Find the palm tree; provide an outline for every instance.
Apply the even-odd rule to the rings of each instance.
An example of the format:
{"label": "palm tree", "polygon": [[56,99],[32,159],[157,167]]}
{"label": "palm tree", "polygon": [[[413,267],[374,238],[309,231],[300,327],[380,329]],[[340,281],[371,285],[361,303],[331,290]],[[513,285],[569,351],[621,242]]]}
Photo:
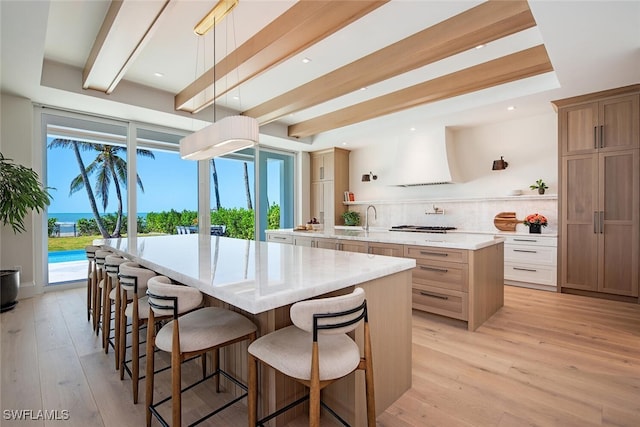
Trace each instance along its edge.
{"label": "palm tree", "polygon": [[218,176],[215,163],[215,159],[211,159],[212,168],[212,172],[214,184],[214,188],[216,203],[216,210],[220,210],[221,208],[220,196],[219,191]]}
{"label": "palm tree", "polygon": [[244,179],[246,192],[247,202],[247,207],[249,210],[253,210],[252,203],[250,189],[249,183],[247,162],[243,162],[244,168]]}
{"label": "palm tree", "polygon": [[[64,139],[57,138],[49,144],[49,148],[66,148],[70,147],[74,149],[80,170],[80,174],[71,181],[70,188],[70,195],[84,188],[87,192],[92,211],[102,237],[120,237],[122,224],[123,208],[121,185],[126,187],[127,179],[127,162],[118,154],[127,152],[125,147]],[[114,183],[118,205],[116,225],[111,236],[106,229],[98,211],[94,194],[89,179],[91,174],[96,174],[96,196],[102,201],[103,213],[106,209],[108,204],[110,183]],[[96,157],[86,168],[80,155],[80,148],[84,151],[97,151]],[[137,154],[145,157],[156,158],[150,150],[137,149]],[[136,175],[137,183],[143,193],[144,189],[140,176]]]}

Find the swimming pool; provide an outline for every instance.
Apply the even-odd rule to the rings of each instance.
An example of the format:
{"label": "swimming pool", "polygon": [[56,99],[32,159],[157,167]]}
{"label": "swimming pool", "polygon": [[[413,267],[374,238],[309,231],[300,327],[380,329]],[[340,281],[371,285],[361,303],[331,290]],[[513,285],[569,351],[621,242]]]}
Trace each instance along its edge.
{"label": "swimming pool", "polygon": [[48,252],[48,263],[56,263],[86,260],[86,255],[85,250],[82,249],[78,250],[62,251]]}

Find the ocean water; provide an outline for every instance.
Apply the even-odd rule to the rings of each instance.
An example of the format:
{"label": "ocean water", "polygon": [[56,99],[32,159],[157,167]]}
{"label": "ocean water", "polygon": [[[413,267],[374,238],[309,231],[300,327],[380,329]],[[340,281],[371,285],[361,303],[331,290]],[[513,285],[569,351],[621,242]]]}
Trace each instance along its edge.
{"label": "ocean water", "polygon": [[[92,219],[94,218],[93,214],[89,212],[87,213],[54,213],[48,212],[48,218],[56,218],[57,222],[68,223],[77,223],[78,220],[83,219]],[[138,213],[136,216],[146,218],[147,212],[143,213]]]}

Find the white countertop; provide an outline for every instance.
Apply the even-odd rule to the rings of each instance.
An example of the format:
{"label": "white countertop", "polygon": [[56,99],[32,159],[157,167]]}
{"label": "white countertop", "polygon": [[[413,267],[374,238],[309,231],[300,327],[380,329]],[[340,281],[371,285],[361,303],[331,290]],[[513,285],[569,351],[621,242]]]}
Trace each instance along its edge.
{"label": "white countertop", "polygon": [[490,246],[504,242],[505,238],[497,237],[492,234],[456,232],[449,232],[445,234],[435,233],[407,232],[400,232],[384,230],[371,230],[366,232],[360,227],[336,227],[323,230],[305,231],[293,231],[293,229],[267,230],[267,233],[274,234],[280,234],[326,238],[336,238],[350,240],[356,240],[372,242],[404,244],[458,249],[475,250]]}
{"label": "white countertop", "polygon": [[259,242],[257,253],[255,241],[196,234],[184,235],[158,236],[137,238],[133,249],[128,248],[128,239],[112,239],[96,240],[95,244],[107,246],[116,252],[178,282],[198,288],[204,293],[253,314],[262,312],[402,271],[415,267],[415,260],[374,255],[263,242]]}

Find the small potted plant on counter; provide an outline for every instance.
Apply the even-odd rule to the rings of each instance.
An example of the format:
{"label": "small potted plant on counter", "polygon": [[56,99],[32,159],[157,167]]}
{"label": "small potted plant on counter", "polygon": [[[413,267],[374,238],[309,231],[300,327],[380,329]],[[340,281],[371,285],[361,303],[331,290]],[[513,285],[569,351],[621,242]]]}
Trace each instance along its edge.
{"label": "small potted plant on counter", "polygon": [[535,184],[531,185],[530,184],[530,189],[534,190],[537,189],[539,194],[542,195],[546,192],[544,191],[549,188],[544,182],[542,179],[538,179]]}
{"label": "small potted plant on counter", "polygon": [[540,234],[541,232],[541,227],[545,227],[549,224],[545,216],[535,213],[527,216],[524,221],[524,224],[529,227],[529,233]]}
{"label": "small potted plant on counter", "polygon": [[[3,226],[10,226],[15,233],[25,232],[24,220],[28,212],[32,210],[40,211],[50,204],[51,197],[46,188],[42,187],[36,172],[29,168],[14,163],[11,159],[7,159],[0,152],[0,218]],[[11,309],[17,304],[16,300],[18,293],[20,280],[19,275],[19,270],[13,269],[2,269],[0,273],[0,292],[1,298],[0,313]]]}
{"label": "small potted plant on counter", "polygon": [[355,211],[347,211],[342,214],[342,217],[344,221],[345,226],[356,226],[360,224],[360,216],[359,212]]}

